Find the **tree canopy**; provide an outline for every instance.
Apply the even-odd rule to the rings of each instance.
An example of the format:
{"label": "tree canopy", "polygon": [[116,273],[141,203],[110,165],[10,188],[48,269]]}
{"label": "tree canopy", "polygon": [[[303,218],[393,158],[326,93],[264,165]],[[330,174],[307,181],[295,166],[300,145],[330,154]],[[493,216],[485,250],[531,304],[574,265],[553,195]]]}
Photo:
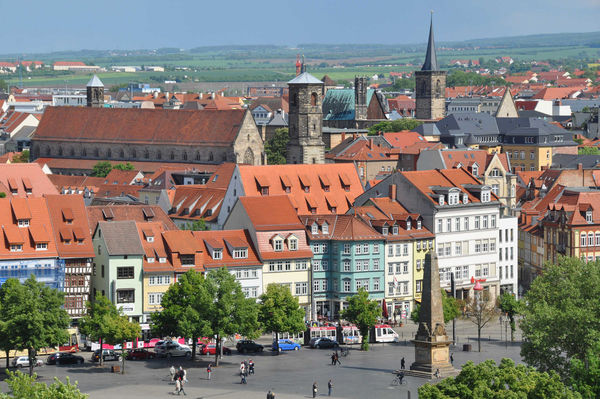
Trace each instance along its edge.
{"label": "tree canopy", "polygon": [[[444,317],[444,323],[447,323],[452,320],[461,315],[460,306],[458,300],[453,297],[449,296],[446,291],[442,288],[442,301]],[[413,322],[417,324],[419,323],[420,309],[420,304],[417,303],[414,307],[410,317]]]}
{"label": "tree canopy", "polygon": [[109,174],[112,169],[112,166],[110,162],[106,161],[100,161],[93,166],[92,175],[96,177],[105,177]]}
{"label": "tree canopy", "polygon": [[357,294],[352,296],[348,300],[348,308],[342,312],[342,318],[356,325],[361,332],[362,338],[361,349],[365,350],[369,350],[369,334],[370,330],[376,323],[382,312],[381,307],[377,301],[373,300],[369,300],[367,291],[362,287]]}
{"label": "tree canopy", "polygon": [[537,371],[531,367],[523,365],[515,365],[513,360],[504,358],[498,366],[493,360],[487,360],[476,365],[471,361],[467,362],[458,376],[447,378],[436,384],[425,384],[418,389],[418,395],[420,399],[456,399],[469,398],[473,399],[502,398],[536,398],[559,399],[574,399],[581,398],[580,394],[569,389],[560,379],[559,375],[553,372],[547,373]]}
{"label": "tree canopy", "polygon": [[505,293],[498,298],[498,306],[502,312],[506,314],[510,318],[511,334],[511,341],[514,341],[514,333],[516,329],[515,316],[522,312],[523,305],[522,301],[516,299],[515,295],[506,291]]}
{"label": "tree canopy", "polygon": [[267,140],[264,146],[268,164],[286,164],[287,149],[287,145],[289,138],[288,128],[280,128],[275,130],[275,134],[271,138]]}
{"label": "tree canopy", "polygon": [[399,119],[391,121],[383,121],[369,127],[369,135],[376,135],[380,132],[398,132],[406,130],[410,131],[421,125],[423,122],[418,120],[405,118],[406,119]]}
{"label": "tree canopy", "polygon": [[42,382],[36,382],[37,378],[37,374],[27,375],[19,371],[13,372],[7,370],[8,377],[5,381],[9,387],[10,393],[0,393],[0,399],[59,399],[86,399],[89,395],[81,393],[77,387],[77,383],[71,384],[68,375],[66,378],[66,382],[64,383],[55,377],[53,383],[49,385]]}
{"label": "tree canopy", "polygon": [[10,343],[14,344],[14,349],[27,350],[30,363],[30,376],[33,372],[33,359],[38,350],[45,347],[53,347],[64,343],[68,337],[66,330],[70,323],[70,318],[67,312],[63,309],[64,299],[64,294],[55,289],[49,288],[43,283],[37,281],[33,275],[22,284],[18,280],[10,278],[0,286],[0,303],[2,303],[0,317],[2,326],[12,337]]}
{"label": "tree canopy", "polygon": [[297,333],[305,329],[304,318],[305,311],[299,305],[298,299],[292,296],[290,289],[284,285],[276,284],[269,284],[265,293],[261,294],[259,309],[259,319],[265,329],[276,333],[276,339],[278,339],[278,333],[282,332]]}
{"label": "tree canopy", "polygon": [[566,377],[568,373],[571,360],[577,359],[588,365],[591,360],[590,356],[600,341],[600,262],[585,262],[577,258],[560,257],[557,264],[547,264],[542,275],[536,278],[524,298],[523,317],[520,324],[523,335],[521,354],[526,362],[542,371],[553,370]]}
{"label": "tree canopy", "polygon": [[127,171],[134,170],[134,165],[129,162],[125,162],[127,163],[119,163],[113,166],[112,169]]}
{"label": "tree canopy", "polygon": [[481,331],[487,324],[498,316],[498,313],[494,302],[489,299],[487,292],[483,292],[470,296],[465,302],[464,312],[465,316],[464,317],[472,322],[476,325],[478,334],[478,351],[481,352]]}

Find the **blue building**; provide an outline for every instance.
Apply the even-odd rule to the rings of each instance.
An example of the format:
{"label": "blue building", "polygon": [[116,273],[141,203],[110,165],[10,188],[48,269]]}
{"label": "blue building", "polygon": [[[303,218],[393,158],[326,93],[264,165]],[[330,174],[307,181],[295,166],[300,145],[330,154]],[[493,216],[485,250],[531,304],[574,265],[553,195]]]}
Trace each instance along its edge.
{"label": "blue building", "polygon": [[310,246],[314,254],[312,265],[311,288],[313,306],[318,317],[337,319],[341,310],[347,306],[347,298],[357,293],[360,288],[365,288],[369,293],[371,299],[383,300],[385,293],[384,248],[384,237],[361,220],[351,215],[312,215],[300,217],[307,231]]}

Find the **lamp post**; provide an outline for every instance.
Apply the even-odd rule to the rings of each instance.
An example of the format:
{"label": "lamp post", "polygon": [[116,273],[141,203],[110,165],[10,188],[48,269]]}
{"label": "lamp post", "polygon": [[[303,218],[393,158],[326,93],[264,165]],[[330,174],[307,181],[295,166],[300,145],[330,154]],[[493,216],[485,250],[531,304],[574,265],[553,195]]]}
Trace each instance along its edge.
{"label": "lamp post", "polygon": [[478,332],[478,351],[481,352],[481,323],[482,301],[482,292],[483,288],[479,281],[477,281],[473,289],[475,291],[476,309],[477,324]]}

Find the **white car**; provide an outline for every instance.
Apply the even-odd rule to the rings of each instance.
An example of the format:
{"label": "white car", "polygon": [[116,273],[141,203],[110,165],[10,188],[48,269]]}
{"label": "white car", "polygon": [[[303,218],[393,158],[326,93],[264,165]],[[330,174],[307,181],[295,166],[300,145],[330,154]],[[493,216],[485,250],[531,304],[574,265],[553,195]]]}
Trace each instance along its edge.
{"label": "white car", "polygon": [[154,349],[157,356],[162,357],[177,357],[184,356],[190,358],[192,353],[191,347],[179,343],[174,341],[168,341],[166,342],[161,342],[156,345]]}
{"label": "white car", "polygon": [[[25,367],[25,368],[29,367],[29,360],[27,356],[21,356],[14,358],[12,361],[12,366],[17,368],[21,368]],[[43,361],[35,358],[34,367],[43,365]]]}

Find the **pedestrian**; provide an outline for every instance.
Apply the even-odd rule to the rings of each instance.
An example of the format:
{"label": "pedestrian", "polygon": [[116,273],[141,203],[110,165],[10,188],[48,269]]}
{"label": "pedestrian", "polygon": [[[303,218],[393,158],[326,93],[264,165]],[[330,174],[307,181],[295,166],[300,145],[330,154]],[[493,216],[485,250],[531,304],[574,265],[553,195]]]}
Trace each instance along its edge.
{"label": "pedestrian", "polygon": [[175,380],[175,392],[178,396],[180,394],[181,386],[181,382],[177,377]]}
{"label": "pedestrian", "polygon": [[271,391],[273,390],[269,390],[267,394],[267,399],[275,399],[275,394]]}
{"label": "pedestrian", "polygon": [[187,370],[185,369],[182,370],[183,376],[183,382],[186,383],[188,382],[187,375]]}
{"label": "pedestrian", "polygon": [[255,373],[254,367],[254,363],[252,359],[249,359],[248,365],[249,367],[249,374],[250,374],[254,375]]}
{"label": "pedestrian", "polygon": [[241,380],[240,384],[247,384],[246,376],[244,372],[242,370],[240,373]]}
{"label": "pedestrian", "polygon": [[212,366],[212,365],[210,362],[207,367],[207,372],[208,380],[211,380]]}
{"label": "pedestrian", "polygon": [[171,364],[170,370],[169,368],[171,379],[172,380],[174,380],[176,371],[175,367],[172,365]]}
{"label": "pedestrian", "polygon": [[335,356],[335,352],[332,352],[331,357],[331,365],[335,365],[336,363]]}
{"label": "pedestrian", "polygon": [[312,397],[315,398],[317,394],[318,390],[318,386],[316,381],[315,381],[312,386]]}
{"label": "pedestrian", "polygon": [[452,366],[453,364],[454,358],[453,357],[453,353],[451,353],[450,355],[450,359]]}
{"label": "pedestrian", "polygon": [[403,369],[405,369],[405,359],[406,358],[402,357],[401,362],[401,369],[405,370]]}
{"label": "pedestrian", "polygon": [[244,371],[246,376],[248,376],[249,372],[249,362],[246,360],[244,360]]}
{"label": "pedestrian", "polygon": [[434,375],[436,379],[439,379],[441,375],[440,376],[440,372],[439,368],[437,369],[436,370]]}
{"label": "pedestrian", "polygon": [[328,385],[328,396],[332,396],[333,384],[332,380],[330,379],[329,378]]}
{"label": "pedestrian", "polygon": [[335,362],[337,362],[333,364],[337,364],[336,363],[340,365],[341,365],[341,361],[339,359],[339,355],[336,350],[335,357]]}
{"label": "pedestrian", "polygon": [[180,380],[180,387],[179,391],[180,393],[183,392],[184,396],[187,396],[186,391],[185,393],[184,388],[185,382],[183,373],[180,375],[182,376]]}

